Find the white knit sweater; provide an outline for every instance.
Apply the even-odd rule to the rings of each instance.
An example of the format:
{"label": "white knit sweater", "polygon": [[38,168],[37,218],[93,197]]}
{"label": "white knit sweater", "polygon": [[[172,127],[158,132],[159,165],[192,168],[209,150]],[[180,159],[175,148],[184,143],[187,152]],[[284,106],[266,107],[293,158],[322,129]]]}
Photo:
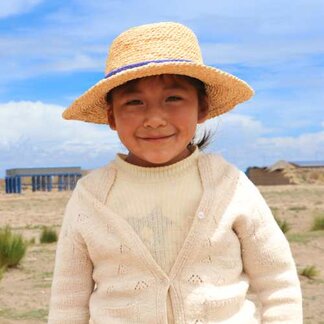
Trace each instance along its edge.
{"label": "white knit sweater", "polygon": [[[178,255],[192,224],[194,213],[198,207],[203,191],[198,165],[199,150],[196,145],[191,155],[180,161],[169,166],[157,167],[142,167],[125,162],[126,155],[117,154],[113,164],[117,171],[115,180],[107,198],[107,206],[129,223],[163,271],[168,274]],[[174,324],[170,291],[167,301],[168,324]]]}
{"label": "white knit sweater", "polygon": [[[58,244],[50,307],[49,323],[88,323],[90,315],[93,323],[167,323],[166,300],[170,293],[175,323],[302,323],[302,313],[300,285],[287,240],[277,225],[268,207],[256,187],[247,179],[245,175],[216,155],[200,153],[198,164],[203,187],[203,194],[193,220],[190,230],[170,272],[166,273],[157,263],[145,245],[127,221],[111,210],[107,204],[107,197],[115,181],[117,170],[112,164],[96,170],[80,180],[67,206]],[[257,292],[261,305],[261,321],[256,318],[255,305],[245,296],[250,285]]]}

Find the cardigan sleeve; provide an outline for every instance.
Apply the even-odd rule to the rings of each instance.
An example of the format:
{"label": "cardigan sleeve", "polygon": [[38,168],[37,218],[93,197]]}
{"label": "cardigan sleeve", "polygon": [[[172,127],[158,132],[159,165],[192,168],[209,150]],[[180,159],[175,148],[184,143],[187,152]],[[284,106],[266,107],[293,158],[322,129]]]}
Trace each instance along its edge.
{"label": "cardigan sleeve", "polygon": [[300,284],[296,268],[289,245],[288,241],[275,220],[270,209],[259,191],[249,179],[244,174],[241,190],[244,190],[245,202],[247,207],[244,214],[240,215],[234,225],[234,228],[237,233],[241,243],[241,250],[244,269],[250,280],[251,288],[255,291],[262,306],[261,312],[263,324],[273,323],[297,324],[303,322],[302,307],[302,298]]}
{"label": "cardigan sleeve", "polygon": [[62,225],[57,246],[53,279],[51,291],[51,297],[48,324],[82,324],[89,323],[89,299],[93,289],[92,271],[93,267],[86,246],[78,229],[78,221],[80,216],[78,200],[77,185],[66,207]]}

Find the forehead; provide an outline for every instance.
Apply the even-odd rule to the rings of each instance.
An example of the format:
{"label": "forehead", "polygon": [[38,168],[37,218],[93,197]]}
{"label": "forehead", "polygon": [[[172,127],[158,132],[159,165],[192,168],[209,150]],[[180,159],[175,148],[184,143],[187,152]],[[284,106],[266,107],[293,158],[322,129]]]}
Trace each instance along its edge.
{"label": "forehead", "polygon": [[137,92],[146,87],[150,87],[153,84],[157,84],[163,87],[168,88],[172,88],[189,89],[193,87],[189,81],[186,76],[177,75],[171,74],[164,74],[158,75],[150,76],[132,80],[125,83],[119,86],[112,90],[112,92],[116,92],[124,94],[135,92]]}

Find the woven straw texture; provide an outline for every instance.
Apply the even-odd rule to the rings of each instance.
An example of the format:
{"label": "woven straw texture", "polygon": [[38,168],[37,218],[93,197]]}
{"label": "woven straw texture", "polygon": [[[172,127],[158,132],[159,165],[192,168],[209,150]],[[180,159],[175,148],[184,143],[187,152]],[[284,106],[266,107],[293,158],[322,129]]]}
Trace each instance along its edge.
{"label": "woven straw texture", "polygon": [[209,110],[208,119],[224,113],[252,97],[254,91],[247,83],[232,75],[216,68],[204,65],[198,41],[194,33],[187,27],[178,23],[166,22],[144,25],[132,28],[119,35],[112,43],[106,63],[105,75],[110,75],[101,80],[72,103],[63,113],[63,118],[102,124],[107,124],[107,104],[104,99],[107,92],[116,87],[130,80],[143,77],[162,74],[176,74],[185,75],[199,79],[205,83],[209,102]]}

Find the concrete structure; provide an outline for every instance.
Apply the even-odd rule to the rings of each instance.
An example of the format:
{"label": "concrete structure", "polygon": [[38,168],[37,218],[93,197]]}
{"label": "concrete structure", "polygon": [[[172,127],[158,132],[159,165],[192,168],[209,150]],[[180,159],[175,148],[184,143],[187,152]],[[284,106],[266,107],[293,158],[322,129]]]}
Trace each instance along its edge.
{"label": "concrete structure", "polygon": [[267,167],[250,167],[245,171],[250,180],[256,185],[285,185],[289,184],[310,183],[322,183],[322,179],[324,179],[324,161],[318,161],[314,162],[310,161],[298,162],[290,162],[281,160],[277,162],[271,166]]}
{"label": "concrete structure", "polygon": [[52,189],[57,189],[58,191],[69,190],[73,190],[77,182],[82,176],[82,172],[80,167],[58,167],[56,168],[24,168],[10,169],[6,170],[5,185],[5,189],[7,194],[14,193],[21,193],[23,189],[31,188],[33,192],[38,191],[52,191]]}

